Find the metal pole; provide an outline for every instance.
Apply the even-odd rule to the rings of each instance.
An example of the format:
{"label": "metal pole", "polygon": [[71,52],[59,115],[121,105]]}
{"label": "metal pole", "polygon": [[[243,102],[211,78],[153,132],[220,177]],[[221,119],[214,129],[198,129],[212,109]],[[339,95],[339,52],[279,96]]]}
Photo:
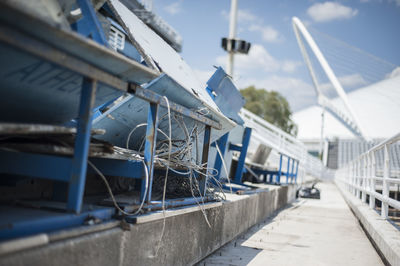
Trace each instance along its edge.
{"label": "metal pole", "polygon": [[362,190],[363,188],[361,195],[361,199],[363,203],[366,203],[367,201],[367,191],[366,193],[367,187],[367,155],[366,155],[361,158],[362,165],[362,179],[361,177],[362,183]]}
{"label": "metal pole", "polygon": [[71,177],[68,190],[67,210],[77,213],[81,213],[86,178],[87,162],[89,151],[92,120],[92,111],[94,104],[97,85],[97,81],[89,78],[84,77],[82,84],[82,87],[77,128],[77,132],[74,149],[74,153],[71,168]]}
{"label": "metal pole", "polygon": [[231,0],[230,20],[229,36],[227,46],[228,53],[227,72],[228,75],[233,76],[233,75],[234,53],[233,53],[231,45],[232,44],[230,40],[232,40],[235,38],[236,32],[237,9],[237,0]]}
{"label": "metal pole", "polygon": [[[149,180],[148,181],[147,203],[151,203],[152,186],[153,182],[154,170],[154,161],[156,142],[157,138],[158,118],[158,113],[159,105],[154,103],[149,103],[147,123],[146,133],[146,137],[144,155],[144,160],[147,168]],[[141,201],[145,197],[144,193],[146,189],[145,186],[146,186],[145,179],[142,178],[141,191]]]}
{"label": "metal pole", "polygon": [[321,161],[323,161],[323,145],[324,131],[325,109],[325,105],[322,106],[321,121],[321,127],[320,138],[320,142],[319,153],[321,157]]}
{"label": "metal pole", "polygon": [[381,217],[386,219],[388,218],[388,214],[389,206],[387,201],[389,197],[390,188],[390,184],[387,180],[390,176],[390,144],[385,144],[384,147],[384,165],[383,180],[383,184],[382,193],[383,199],[381,203],[382,204],[381,209]]}
{"label": "metal pole", "polygon": [[202,161],[201,165],[202,164],[204,168],[203,173],[204,174],[199,176],[199,187],[201,195],[203,198],[205,196],[207,187],[208,171],[208,157],[210,144],[211,138],[211,128],[209,125],[205,125],[204,138],[203,142]]}
{"label": "metal pole", "polygon": [[376,191],[375,182],[376,175],[375,172],[375,163],[376,165],[375,158],[375,152],[373,151],[371,152],[370,153],[370,165],[371,189],[370,201],[369,204],[370,208],[375,209],[375,196],[373,195]]}

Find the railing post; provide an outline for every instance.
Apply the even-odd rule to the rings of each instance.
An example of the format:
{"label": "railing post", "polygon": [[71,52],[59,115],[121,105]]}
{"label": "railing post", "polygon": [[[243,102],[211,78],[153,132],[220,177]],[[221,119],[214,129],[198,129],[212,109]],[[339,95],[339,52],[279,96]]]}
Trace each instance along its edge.
{"label": "railing post", "polygon": [[358,159],[357,170],[357,198],[360,199],[361,199],[361,195],[362,189],[361,191],[362,185],[362,161],[359,157]]}
{"label": "railing post", "polygon": [[[296,168],[292,169],[293,176],[292,181],[292,183],[295,183],[296,185],[297,181],[297,172],[299,169],[299,161],[297,160],[295,161],[296,165]],[[293,165],[294,167],[294,164]]]}
{"label": "railing post", "polygon": [[387,183],[387,178],[389,178],[390,172],[390,153],[389,155],[390,148],[389,144],[385,144],[384,147],[384,164],[383,179],[383,183],[382,194],[383,198],[381,212],[381,217],[387,219],[388,217],[388,211],[389,207],[387,201],[389,197],[389,189],[390,185],[388,181]]}
{"label": "railing post", "polygon": [[365,155],[366,156],[362,156],[362,185],[363,191],[362,189],[361,199],[363,203],[366,203],[366,199],[367,181],[367,156]]}
{"label": "railing post", "polygon": [[347,176],[345,178],[346,183],[348,191],[351,193],[352,193],[352,178],[353,174],[352,167],[352,163],[350,162],[347,166]]}
{"label": "railing post", "polygon": [[375,170],[376,168],[375,163],[375,152],[373,151],[369,153],[370,157],[370,191],[371,191],[369,203],[370,208],[375,209],[375,198],[374,193],[376,192],[375,187],[375,176],[376,178]]}
{"label": "railing post", "polygon": [[356,191],[357,193],[356,186],[356,179],[357,181],[356,177],[357,173],[356,175],[356,161],[354,161],[350,164],[352,164],[352,178],[351,182],[352,186],[352,193],[355,197],[356,195]]}

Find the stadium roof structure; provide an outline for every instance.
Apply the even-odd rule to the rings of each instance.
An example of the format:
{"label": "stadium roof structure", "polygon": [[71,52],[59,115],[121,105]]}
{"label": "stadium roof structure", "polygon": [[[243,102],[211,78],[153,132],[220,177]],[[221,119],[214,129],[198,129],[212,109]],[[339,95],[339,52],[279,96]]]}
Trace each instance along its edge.
{"label": "stadium roof structure", "polygon": [[[370,139],[383,138],[387,138],[392,136],[399,132],[400,128],[400,76],[396,76],[381,81],[366,87],[354,91],[347,94],[348,100],[359,119],[359,122],[365,130],[366,134]],[[299,128],[298,134],[298,138],[303,139],[316,139],[320,138],[321,126],[321,107],[316,105],[299,111],[293,114],[293,119]],[[329,112],[325,112],[325,124],[324,137],[329,138],[339,137],[342,138],[356,138],[353,134]],[[330,101],[339,108],[343,104],[338,97]]]}

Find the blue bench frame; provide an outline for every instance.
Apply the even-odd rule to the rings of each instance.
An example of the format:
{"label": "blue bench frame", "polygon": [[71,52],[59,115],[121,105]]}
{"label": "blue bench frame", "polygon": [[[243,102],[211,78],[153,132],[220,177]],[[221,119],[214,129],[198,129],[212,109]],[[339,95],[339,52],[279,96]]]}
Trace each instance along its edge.
{"label": "blue bench frame", "polygon": [[[40,40],[22,34],[2,24],[0,29],[4,29],[4,34],[0,34],[0,41],[25,52],[72,71],[84,77],[80,97],[79,112],[76,125],[77,132],[75,142],[73,156],[60,156],[0,150],[0,173],[13,174],[52,180],[59,184],[67,184],[63,194],[67,196],[64,209],[67,213],[56,219],[49,217],[40,218],[37,222],[38,226],[30,229],[31,221],[22,221],[12,229],[0,232],[0,239],[19,236],[81,224],[84,219],[91,215],[105,220],[110,219],[115,213],[114,208],[105,208],[94,211],[83,211],[83,198],[88,167],[88,158],[95,97],[98,81],[109,85],[117,90],[126,91],[149,102],[145,145],[144,160],[149,173],[148,192],[145,196],[144,167],[142,161],[121,160],[101,158],[90,158],[91,162],[106,175],[120,176],[128,178],[142,179],[140,200],[145,198],[148,205],[153,207],[161,204],[157,202],[153,202],[151,198],[151,191],[153,179],[155,147],[157,137],[158,115],[159,106],[168,107],[164,97],[153,92],[129,83],[100,69],[62,51]],[[205,125],[203,146],[202,163],[207,169],[208,154],[211,137],[211,128],[222,129],[219,123],[175,103],[169,102],[171,112],[177,112]],[[83,13],[92,23],[99,30],[97,18],[93,14],[92,7],[88,0],[78,0],[84,6]],[[198,177],[202,196],[204,196],[207,186],[207,175],[201,175]],[[179,200],[179,205],[186,204],[193,204],[193,199]],[[99,35],[94,34],[101,37],[93,39],[104,45],[104,39]],[[168,205],[173,206],[178,205],[172,201]],[[51,226],[56,221],[58,226]],[[71,212],[75,218],[71,219]],[[203,172],[207,174],[207,170]]]}

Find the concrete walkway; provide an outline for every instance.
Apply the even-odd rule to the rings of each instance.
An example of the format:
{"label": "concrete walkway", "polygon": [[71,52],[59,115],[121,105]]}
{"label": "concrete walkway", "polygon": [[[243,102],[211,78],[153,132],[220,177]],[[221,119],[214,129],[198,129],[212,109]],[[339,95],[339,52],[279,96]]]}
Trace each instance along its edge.
{"label": "concrete walkway", "polygon": [[320,183],[317,187],[321,189],[321,200],[305,199],[298,200],[291,206],[280,212],[274,217],[266,222],[254,227],[237,239],[232,241],[198,264],[201,265],[330,265],[383,265],[383,263],[354,216],[346,204],[335,185],[328,183]]}

